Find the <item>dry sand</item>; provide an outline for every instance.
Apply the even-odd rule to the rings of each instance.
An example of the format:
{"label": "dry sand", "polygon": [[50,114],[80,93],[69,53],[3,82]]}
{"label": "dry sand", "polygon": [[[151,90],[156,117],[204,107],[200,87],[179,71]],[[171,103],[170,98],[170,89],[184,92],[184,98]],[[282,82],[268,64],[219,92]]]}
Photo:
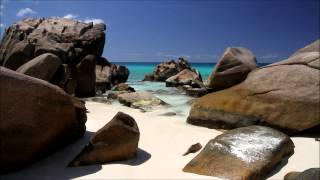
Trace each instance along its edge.
{"label": "dry sand", "polygon": [[[197,154],[182,155],[191,145],[199,142],[204,146],[208,141],[221,133],[220,131],[194,126],[187,124],[185,116],[162,116],[158,115],[165,112],[164,110],[142,113],[138,110],[120,106],[108,105],[92,102],[87,102],[88,113],[87,132],[84,137],[54,154],[23,169],[14,173],[4,176],[0,176],[0,180],[9,179],[41,179],[45,180],[54,179],[117,179],[115,178],[124,179],[219,179],[212,177],[182,172],[182,168]],[[137,121],[140,131],[139,151],[137,158],[127,161],[122,161],[101,165],[96,165],[68,168],[66,166],[81,150],[88,140],[91,134],[105,125],[119,111],[130,114]],[[302,171],[308,168],[315,167],[319,167],[319,142],[312,138],[306,138],[294,137],[295,153],[289,158],[288,162],[282,162],[282,168],[277,168],[270,174],[269,179],[283,179],[284,175],[291,171]]]}

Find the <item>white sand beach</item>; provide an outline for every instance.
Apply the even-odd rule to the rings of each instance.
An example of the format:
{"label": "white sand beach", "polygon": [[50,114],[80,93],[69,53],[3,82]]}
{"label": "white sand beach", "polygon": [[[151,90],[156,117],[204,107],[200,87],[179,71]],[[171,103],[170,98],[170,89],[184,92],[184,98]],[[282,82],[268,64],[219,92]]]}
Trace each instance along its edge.
{"label": "white sand beach", "polygon": [[[143,113],[138,110],[118,105],[109,105],[93,102],[87,102],[86,106],[88,110],[87,132],[83,138],[44,159],[37,162],[21,170],[14,173],[1,176],[1,180],[10,179],[44,179],[48,180],[53,179],[113,179],[220,179],[215,177],[197,175],[183,172],[182,168],[198,153],[181,156],[189,147],[189,146],[198,142],[204,146],[208,141],[221,133],[220,131],[201,127],[194,126],[187,124],[185,116],[160,116],[165,110],[158,110],[151,112]],[[115,162],[102,165],[96,165],[77,167],[67,167],[67,165],[81,150],[88,140],[91,134],[105,125],[118,111],[122,111],[134,117],[140,129],[140,136],[138,156],[132,160]],[[268,179],[283,179],[284,175],[291,171],[302,171],[309,168],[315,167],[319,167],[319,157],[320,143],[313,138],[292,137],[295,147],[295,153],[289,158],[288,162],[283,162],[281,170],[279,167],[270,174]]]}

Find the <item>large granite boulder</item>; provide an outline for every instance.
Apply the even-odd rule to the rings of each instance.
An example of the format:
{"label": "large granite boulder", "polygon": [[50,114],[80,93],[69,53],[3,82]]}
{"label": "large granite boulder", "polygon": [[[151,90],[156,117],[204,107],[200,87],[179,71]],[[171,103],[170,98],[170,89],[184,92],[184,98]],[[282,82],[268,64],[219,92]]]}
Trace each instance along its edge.
{"label": "large granite boulder", "polygon": [[49,82],[53,77],[55,73],[56,73],[62,62],[56,55],[49,53],[45,53],[35,58],[24,64],[16,70],[17,72],[21,73],[40,79],[44,80]]}
{"label": "large granite boulder", "polygon": [[[77,73],[79,67],[87,55],[94,55],[97,59],[101,57],[103,51],[105,40],[105,24],[98,24],[86,23],[71,19],[59,18],[44,18],[38,19],[29,18],[16,22],[7,29],[0,44],[0,65],[11,69],[15,70],[32,59],[46,53],[51,53],[59,57],[62,64],[66,64],[70,69],[71,75],[68,79],[73,79],[72,83],[81,83],[76,86],[76,92],[82,92],[79,94],[87,94],[92,95],[92,83],[90,82],[90,87],[83,86],[83,81],[78,79],[91,79],[95,74],[94,70],[87,71],[85,74],[81,73]],[[79,75],[82,77],[77,77]]]}
{"label": "large granite boulder", "polygon": [[122,112],[118,112],[111,121],[107,123],[104,127],[99,130],[91,137],[89,142],[81,152],[74,160],[70,162],[69,166],[77,166],[95,164],[99,164],[108,162],[113,161],[126,160],[135,157],[137,153],[140,134],[137,124],[134,119],[130,116]]}
{"label": "large granite boulder", "polygon": [[76,67],[75,78],[77,84],[77,88],[75,92],[75,95],[78,97],[85,97],[94,96],[95,94],[95,86],[96,78],[95,74],[96,58],[94,55],[88,55],[82,59],[80,63],[78,63]]}
{"label": "large granite boulder", "polygon": [[196,125],[205,126],[211,128],[222,128],[229,129],[256,124],[261,124],[274,127],[289,133],[293,133],[314,127],[320,124],[320,65],[320,56],[319,49],[315,47],[314,51],[299,53],[283,61],[269,65],[253,71],[248,76],[245,81],[228,89],[206,95],[198,99],[193,104],[187,122]]}
{"label": "large granite boulder", "polygon": [[198,81],[202,82],[202,79],[200,73],[194,70],[189,69],[185,69],[183,70],[177,74],[165,80],[167,88],[168,87],[173,87],[187,85],[191,85],[193,81],[194,82]]}
{"label": "large granite boulder", "polygon": [[177,74],[185,69],[191,69],[191,67],[187,60],[186,60],[183,58],[178,58],[178,60],[177,62],[173,60],[166,61],[162,63],[157,65],[154,70],[152,74],[148,74],[144,77],[143,81],[165,81],[172,76],[176,75]]}
{"label": "large granite boulder", "polygon": [[0,105],[1,109],[0,114],[0,173],[5,173],[16,170],[25,166],[64,145],[69,143],[83,135],[85,131],[86,111],[84,104],[78,100],[72,98],[57,86],[51,84],[45,81],[38,79],[19,73],[13,71],[6,68],[0,67]]}
{"label": "large granite boulder", "polygon": [[208,78],[207,82],[207,86],[215,90],[220,90],[228,88],[241,82],[246,79],[248,73],[257,68],[256,59],[253,53],[249,50],[245,48],[239,47],[228,47],[225,51],[220,59],[216,65],[213,71]]}
{"label": "large granite boulder", "polygon": [[202,151],[184,167],[183,171],[198,174],[218,177],[226,179],[238,180],[242,179],[253,180],[265,179],[265,176],[279,164],[282,160],[290,155],[294,153],[294,145],[291,139],[286,135],[278,131],[271,128],[260,126],[249,126],[228,131],[209,141]]}
{"label": "large granite boulder", "polygon": [[129,107],[141,109],[148,109],[157,107],[161,106],[166,105],[166,103],[160,99],[156,97],[150,93],[146,91],[138,91],[140,92],[135,92],[119,94],[118,97],[118,101],[122,104]]}
{"label": "large granite boulder", "polygon": [[308,169],[302,172],[291,172],[285,175],[284,180],[319,180],[320,178],[320,168],[311,168],[309,169]]}

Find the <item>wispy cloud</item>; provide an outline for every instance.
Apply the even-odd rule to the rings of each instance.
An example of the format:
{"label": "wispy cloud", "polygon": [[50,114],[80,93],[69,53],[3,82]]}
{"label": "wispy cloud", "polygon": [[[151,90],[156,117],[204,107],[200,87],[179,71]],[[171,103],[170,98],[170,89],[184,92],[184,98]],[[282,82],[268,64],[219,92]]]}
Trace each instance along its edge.
{"label": "wispy cloud", "polygon": [[279,55],[271,53],[270,53],[268,54],[267,54],[260,56],[261,59],[268,60],[272,60],[280,58]]}
{"label": "wispy cloud", "polygon": [[4,17],[3,16],[3,12],[4,6],[2,3],[0,6],[0,16]]}
{"label": "wispy cloud", "polygon": [[70,19],[74,19],[78,17],[78,15],[74,14],[70,14],[72,13],[68,14],[64,16],[63,17],[63,18]]}
{"label": "wispy cloud", "polygon": [[83,20],[85,21],[83,22],[87,23],[91,23],[92,21],[93,24],[97,24],[104,23],[104,20],[96,18],[87,18]]}
{"label": "wispy cloud", "polygon": [[178,54],[174,54],[162,52],[158,52],[155,54],[159,57],[168,58],[173,58],[173,59],[181,57],[190,58],[191,58],[191,55],[185,54],[184,53]]}
{"label": "wispy cloud", "polygon": [[21,17],[28,15],[32,15],[38,13],[30,8],[22,8],[24,9],[20,9],[16,15],[16,16]]}
{"label": "wispy cloud", "polygon": [[219,55],[215,54],[197,54],[193,56],[193,58],[199,60],[206,59],[207,61],[207,59],[211,60],[215,60],[219,58]]}

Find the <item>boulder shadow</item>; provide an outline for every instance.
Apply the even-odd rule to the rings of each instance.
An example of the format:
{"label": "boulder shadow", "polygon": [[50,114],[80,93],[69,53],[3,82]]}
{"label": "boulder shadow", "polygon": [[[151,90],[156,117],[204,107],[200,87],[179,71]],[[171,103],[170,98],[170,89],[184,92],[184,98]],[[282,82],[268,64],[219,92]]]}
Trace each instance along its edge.
{"label": "boulder shadow", "polygon": [[313,138],[320,138],[320,125],[317,125],[317,126],[307,129],[292,135],[291,137],[298,137]]}
{"label": "boulder shadow", "polygon": [[264,176],[265,177],[261,179],[267,179],[271,178],[271,177],[279,172],[283,167],[287,165],[288,161],[288,160],[293,154],[292,152],[292,154],[287,156],[282,159],[282,161],[277,164],[274,168],[274,169]]}
{"label": "boulder shadow", "polygon": [[149,160],[151,158],[151,154],[146,151],[142,149],[138,148],[136,157],[126,160],[110,162],[109,163],[105,163],[106,165],[117,164],[122,164],[126,165],[137,166],[142,164]]}
{"label": "boulder shadow", "polygon": [[0,180],[13,179],[35,180],[37,179],[56,180],[56,179],[60,180],[64,180],[71,179],[87,175],[92,174],[102,169],[102,166],[98,164],[97,165],[83,166],[76,168],[68,168],[67,166],[80,152],[83,148],[88,142],[90,138],[94,133],[87,130],[83,137],[68,145],[56,152],[28,166],[18,171],[0,176]]}

